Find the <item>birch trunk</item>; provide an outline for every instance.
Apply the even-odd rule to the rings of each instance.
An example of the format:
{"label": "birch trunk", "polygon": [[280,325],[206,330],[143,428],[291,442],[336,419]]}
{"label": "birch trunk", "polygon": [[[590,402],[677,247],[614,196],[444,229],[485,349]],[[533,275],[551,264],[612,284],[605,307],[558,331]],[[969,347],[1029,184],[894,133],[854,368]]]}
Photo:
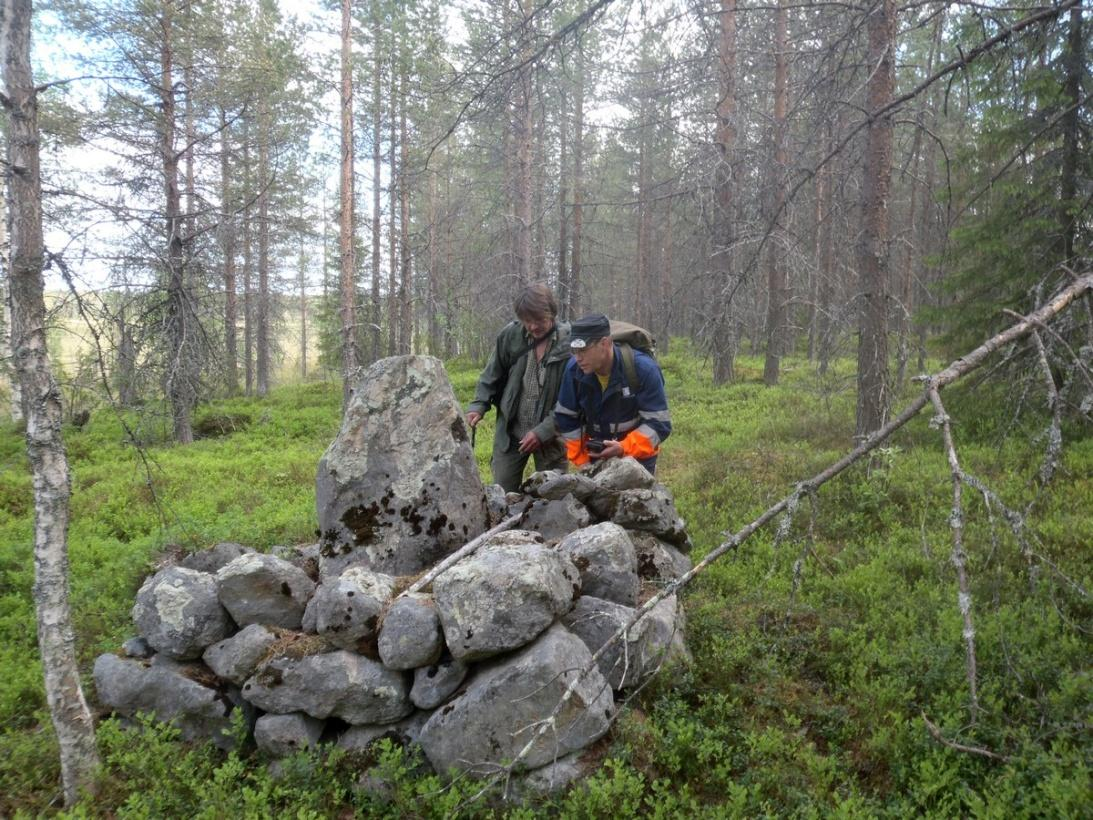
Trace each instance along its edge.
{"label": "birch trunk", "polygon": [[44,253],[41,217],[41,193],[36,92],[31,74],[30,53],[31,0],[4,0],[0,44],[9,113],[9,167],[15,171],[10,177],[10,279],[15,366],[25,399],[27,450],[33,473],[35,515],[34,548],[35,579],[33,591],[37,620],[37,632],[48,706],[59,744],[64,803],[74,805],[82,790],[91,788],[98,761],[92,716],[83,695],[78,673],[69,599],[67,540],[70,487],[68,466],[61,433],[62,413],[61,394],[53,378],[46,344],[43,269]]}

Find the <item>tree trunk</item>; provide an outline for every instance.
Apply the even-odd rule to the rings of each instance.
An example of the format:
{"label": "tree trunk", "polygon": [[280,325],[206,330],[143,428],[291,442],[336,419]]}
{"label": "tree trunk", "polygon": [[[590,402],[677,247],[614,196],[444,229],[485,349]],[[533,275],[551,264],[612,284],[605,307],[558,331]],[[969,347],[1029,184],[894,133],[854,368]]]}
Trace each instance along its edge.
{"label": "tree trunk", "polygon": [[13,422],[21,422],[24,417],[21,388],[13,367],[11,336],[12,330],[11,299],[10,283],[5,277],[10,276],[10,247],[7,234],[7,194],[6,179],[0,175],[0,371],[10,385],[9,410]]}
{"label": "tree trunk", "polygon": [[[308,315],[307,292],[307,267],[308,259],[305,247],[305,234],[302,230],[299,236],[300,244],[298,264],[298,288],[300,319],[300,358],[301,380],[306,382],[308,375],[307,363],[308,355]],[[301,205],[301,224],[305,223],[305,215]]]}
{"label": "tree trunk", "polygon": [[583,210],[583,170],[584,152],[583,148],[585,69],[585,62],[582,47],[577,45],[577,80],[574,107],[574,139],[573,143],[574,163],[573,190],[573,233],[570,275],[568,279],[569,292],[567,298],[566,314],[574,319],[579,317],[581,308],[580,304],[582,268]]}
{"label": "tree trunk", "polygon": [[372,114],[372,155],[373,169],[372,192],[372,271],[370,317],[370,358],[373,362],[381,357],[381,314],[380,310],[381,288],[381,207],[382,144],[380,135],[382,128],[382,36],[380,0],[373,0],[372,9],[373,39]]}
{"label": "tree trunk", "polygon": [[10,282],[15,366],[25,399],[27,450],[33,473],[35,518],[34,535],[35,578],[33,592],[37,618],[37,634],[48,706],[59,744],[64,802],[73,806],[82,790],[90,790],[99,762],[95,742],[93,720],[80,685],[69,599],[69,572],[67,544],[70,486],[68,465],[61,434],[62,412],[60,392],[52,374],[46,344],[43,269],[44,251],[41,217],[41,192],[36,92],[31,72],[30,52],[31,0],[3,0],[0,47],[9,113],[8,136],[10,180]]}
{"label": "tree trunk", "polygon": [[348,405],[351,394],[352,377],[359,363],[356,339],[355,250],[353,239],[354,215],[354,158],[352,110],[353,96],[352,85],[351,0],[341,0],[341,86],[340,91],[341,113],[340,204],[340,233],[339,237],[340,267],[339,290],[340,306],[343,391],[343,412]]}
{"label": "tree trunk", "polygon": [[[117,402],[122,407],[133,407],[136,402],[136,351],[132,328],[126,318],[127,305],[123,302],[114,319],[116,328],[117,342],[113,374]],[[129,293],[124,293],[123,298],[128,299]]]}
{"label": "tree trunk", "polygon": [[228,393],[232,396],[238,392],[238,371],[237,306],[235,257],[235,218],[232,212],[230,151],[230,138],[226,112],[222,106],[219,110],[221,142],[220,162],[221,212],[219,234],[223,259],[223,276],[225,293],[224,324],[226,361],[225,374]]}
{"label": "tree trunk", "polygon": [[721,0],[719,18],[718,65],[719,97],[716,112],[716,127],[717,169],[715,175],[717,212],[713,221],[716,232],[711,245],[716,297],[713,346],[713,377],[715,385],[733,381],[735,377],[735,358],[737,351],[738,328],[732,318],[734,219],[733,165],[737,130],[735,119],[736,39],[736,0]]}
{"label": "tree trunk", "polygon": [[161,19],[162,37],[160,55],[161,82],[160,87],[160,155],[164,178],[166,237],[165,257],[167,286],[166,320],[168,349],[165,373],[165,392],[170,403],[175,440],[184,445],[193,442],[192,414],[196,401],[196,375],[198,330],[192,298],[187,281],[179,180],[178,154],[175,147],[176,109],[174,78],[173,26],[172,9],[167,6]]}
{"label": "tree trunk", "polygon": [[440,286],[439,257],[437,221],[439,217],[437,175],[435,168],[429,172],[427,228],[428,256],[428,275],[427,280],[428,296],[426,309],[429,346],[430,355],[443,357],[440,324]]}
{"label": "tree trunk", "polygon": [[568,231],[567,199],[569,195],[568,186],[568,118],[567,97],[563,86],[561,93],[559,116],[559,166],[558,183],[559,187],[558,202],[559,235],[558,248],[558,299],[561,319],[572,319],[568,312],[569,294],[568,244],[569,240]]}
{"label": "tree trunk", "polygon": [[401,354],[407,355],[411,353],[413,344],[413,305],[412,258],[410,240],[410,208],[409,145],[406,110],[407,106],[407,69],[404,60],[400,73],[400,107],[399,111],[400,145],[400,159],[398,168],[399,184],[400,228],[400,267],[399,290],[400,336],[399,350]]}
{"label": "tree trunk", "polygon": [[1080,108],[1082,92],[1084,42],[1082,26],[1082,9],[1080,4],[1071,8],[1065,63],[1066,78],[1064,83],[1063,104],[1069,107],[1063,118],[1063,154],[1061,166],[1059,217],[1061,241],[1060,246],[1062,263],[1070,265],[1075,253],[1075,242],[1081,205],[1078,199],[1078,170],[1080,155]]}
{"label": "tree trunk", "polygon": [[258,174],[260,189],[258,202],[259,210],[258,263],[258,292],[256,342],[256,384],[258,396],[263,397],[269,393],[269,374],[271,349],[270,328],[271,295],[270,290],[270,260],[269,256],[270,240],[269,196],[272,181],[269,164],[269,133],[271,125],[267,101],[261,100],[258,107],[259,124],[258,157]]}
{"label": "tree trunk", "polygon": [[[516,234],[514,266],[519,285],[526,285],[532,281],[532,145],[534,124],[532,107],[533,87],[532,63],[525,62],[518,70],[515,89],[514,138],[516,143],[514,226]],[[532,0],[520,0],[518,12],[523,20],[519,29],[525,44],[523,48],[526,53],[532,32],[526,30],[532,25],[531,16],[535,6]]]}
{"label": "tree trunk", "polygon": [[779,379],[780,361],[787,334],[788,281],[783,250],[783,210],[785,202],[785,191],[788,93],[786,58],[787,38],[787,0],[779,0],[775,21],[774,43],[775,71],[774,106],[772,129],[771,207],[770,234],[768,249],[768,307],[766,337],[766,354],[764,366],[764,383],[768,386],[776,385]]}
{"label": "tree trunk", "polygon": [[389,94],[389,148],[388,157],[390,180],[388,191],[389,214],[388,227],[388,249],[389,259],[387,305],[388,334],[387,351],[390,357],[398,354],[398,330],[400,315],[398,304],[398,274],[399,268],[397,218],[399,207],[397,188],[398,148],[397,129],[398,119],[396,64],[398,45],[397,40],[393,34]]}
{"label": "tree trunk", "polygon": [[[834,242],[835,230],[832,162],[827,162],[820,171],[818,183],[820,204],[819,244],[820,248],[817,276],[816,344],[819,363],[818,370],[821,375],[826,374],[831,354],[831,315],[833,299],[834,271]],[[825,150],[830,150],[836,141],[830,119],[826,126]]]}
{"label": "tree trunk", "polygon": [[[244,308],[243,312],[244,340],[244,371],[245,393],[248,397],[254,394],[254,319],[252,237],[252,211],[249,202],[242,215],[243,291]],[[244,187],[243,195],[248,201],[251,194],[252,169],[250,160],[249,120],[243,119],[242,155]]]}
{"label": "tree trunk", "polygon": [[[862,185],[862,228],[858,251],[859,280],[862,303],[858,354],[856,432],[859,437],[868,435],[883,426],[887,419],[890,406],[887,337],[887,298],[889,255],[888,239],[889,223],[888,205],[891,176],[893,124],[889,115],[870,120],[867,132]],[[869,12],[867,26],[869,47],[867,63],[872,69],[867,88],[867,111],[876,112],[891,101],[894,88],[894,44],[896,25],[895,0],[882,0]]]}

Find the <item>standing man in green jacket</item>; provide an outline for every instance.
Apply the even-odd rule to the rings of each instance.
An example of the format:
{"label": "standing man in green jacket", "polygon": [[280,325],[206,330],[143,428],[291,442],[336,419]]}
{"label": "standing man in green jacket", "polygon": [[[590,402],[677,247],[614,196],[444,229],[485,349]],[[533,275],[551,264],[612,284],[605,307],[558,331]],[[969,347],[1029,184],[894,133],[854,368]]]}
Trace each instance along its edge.
{"label": "standing man in green jacket", "polygon": [[474,400],[468,407],[467,422],[473,429],[492,405],[498,409],[491,465],[494,481],[508,491],[518,490],[526,463],[533,455],[536,470],[567,469],[565,448],[558,436],[552,411],[557,400],[563,373],[570,356],[568,323],[556,321],[557,304],[551,289],[539,283],[524,287],[513,303],[517,321],[509,322],[498,334],[494,350],[477,383]]}

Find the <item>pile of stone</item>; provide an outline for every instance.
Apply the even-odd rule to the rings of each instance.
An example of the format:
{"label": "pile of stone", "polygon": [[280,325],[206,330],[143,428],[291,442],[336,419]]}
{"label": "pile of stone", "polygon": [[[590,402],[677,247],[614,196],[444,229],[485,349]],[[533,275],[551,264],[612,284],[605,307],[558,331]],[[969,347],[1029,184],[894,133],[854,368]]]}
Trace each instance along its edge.
{"label": "pile of stone", "polygon": [[[612,460],[582,473],[535,473],[517,495],[482,486],[454,395],[439,361],[426,357],[397,357],[374,364],[361,379],[339,434],[320,462],[317,486],[321,542],[308,547],[260,553],[230,542],[193,554],[147,578],[132,611],[139,636],[94,663],[99,701],[125,719],[144,712],[176,723],[185,739],[208,738],[228,748],[233,711],[240,709],[259,749],[277,758],[324,741],[359,750],[383,735],[419,744],[437,772],[489,773],[517,758],[597,651],[658,588],[690,569],[686,534],[669,492],[632,459]],[[669,659],[686,658],[682,610],[670,595],[604,653],[545,732],[520,759],[520,769],[549,771],[554,784],[578,773],[577,754],[608,731],[618,693],[635,688]],[[480,546],[416,591],[410,587],[440,560],[476,538]],[[513,526],[477,539],[501,520]]]}

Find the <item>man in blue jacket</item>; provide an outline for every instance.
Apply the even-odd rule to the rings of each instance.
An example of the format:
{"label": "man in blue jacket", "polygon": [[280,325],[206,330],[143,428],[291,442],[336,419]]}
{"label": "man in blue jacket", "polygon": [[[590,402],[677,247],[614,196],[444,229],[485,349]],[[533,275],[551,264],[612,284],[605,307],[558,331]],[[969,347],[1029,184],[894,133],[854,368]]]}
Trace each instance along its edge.
{"label": "man in blue jacket", "polygon": [[556,424],[564,442],[569,461],[579,466],[594,460],[631,456],[653,473],[661,443],[672,431],[662,373],[654,359],[640,350],[633,350],[634,366],[633,381],[623,362],[623,350],[610,338],[610,321],[602,314],[592,314],[572,322],[569,345],[574,357],[566,367],[554,413]]}

